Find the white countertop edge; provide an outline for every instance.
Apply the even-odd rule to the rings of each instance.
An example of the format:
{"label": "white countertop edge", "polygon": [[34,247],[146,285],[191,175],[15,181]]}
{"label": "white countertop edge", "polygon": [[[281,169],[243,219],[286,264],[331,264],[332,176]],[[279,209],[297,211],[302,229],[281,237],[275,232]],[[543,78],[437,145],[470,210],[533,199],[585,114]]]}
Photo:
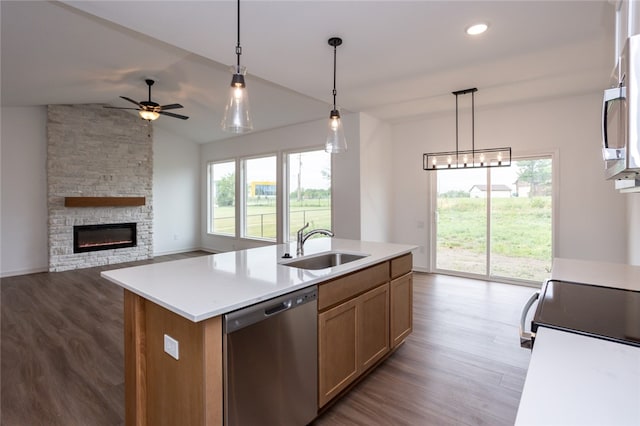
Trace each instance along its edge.
{"label": "white countertop edge", "polygon": [[[317,241],[311,240],[307,243],[310,247],[306,255],[301,257],[309,257],[330,251],[338,251],[368,254],[365,258],[334,267],[322,269],[317,271],[326,271],[325,275],[306,279],[302,282],[282,288],[261,292],[254,297],[248,297],[233,303],[211,309],[197,311],[182,309],[176,304],[172,304],[163,297],[159,297],[152,292],[148,291],[138,283],[117,277],[119,272],[141,268],[152,268],[157,265],[164,265],[194,260],[200,257],[196,257],[105,271],[101,272],[102,277],[116,284],[193,322],[199,322],[295,291],[323,282],[337,278],[409,253],[418,248],[418,246],[392,243],[358,242],[364,245],[372,245],[382,247],[387,246],[393,248],[384,254],[374,254],[375,250],[360,250],[350,247],[340,248],[340,242],[356,242],[356,240],[349,240],[331,239],[331,248],[323,247],[321,239]],[[295,260],[295,258],[285,260],[278,254],[277,267],[286,268],[293,272],[301,269],[293,267],[280,264]],[[292,244],[281,244],[266,247],[275,247],[278,253],[283,253],[291,250]],[[219,253],[201,256],[203,259],[222,255],[229,253]],[[266,248],[264,247],[254,249],[240,250],[247,252]]]}

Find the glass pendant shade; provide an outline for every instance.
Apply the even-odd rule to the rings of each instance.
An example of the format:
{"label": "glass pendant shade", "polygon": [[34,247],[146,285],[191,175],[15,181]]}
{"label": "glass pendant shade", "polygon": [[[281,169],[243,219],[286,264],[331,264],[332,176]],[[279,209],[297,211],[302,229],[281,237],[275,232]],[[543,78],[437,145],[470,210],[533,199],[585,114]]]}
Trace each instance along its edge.
{"label": "glass pendant shade", "polygon": [[325,151],[332,154],[341,153],[347,151],[347,144],[343,128],[339,111],[337,109],[333,109],[330,114],[328,135],[326,140]]}
{"label": "glass pendant shade", "polygon": [[156,120],[160,115],[158,112],[145,110],[140,110],[139,112],[139,116],[143,119],[150,121]]}
{"label": "glass pendant shade", "polygon": [[249,111],[249,102],[247,89],[245,84],[244,75],[246,71],[244,67],[236,68],[231,83],[229,97],[225,110],[222,126],[223,130],[233,133],[244,133],[253,130],[253,127]]}

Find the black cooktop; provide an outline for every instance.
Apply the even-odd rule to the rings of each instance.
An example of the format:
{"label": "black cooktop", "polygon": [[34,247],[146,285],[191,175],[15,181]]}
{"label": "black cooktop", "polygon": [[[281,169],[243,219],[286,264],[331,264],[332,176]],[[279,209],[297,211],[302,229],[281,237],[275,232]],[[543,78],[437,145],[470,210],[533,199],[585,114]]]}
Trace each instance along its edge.
{"label": "black cooktop", "polygon": [[538,326],[544,326],[605,339],[636,346],[640,346],[640,291],[635,291],[555,280],[548,280],[543,287],[532,323],[532,332],[536,331]]}

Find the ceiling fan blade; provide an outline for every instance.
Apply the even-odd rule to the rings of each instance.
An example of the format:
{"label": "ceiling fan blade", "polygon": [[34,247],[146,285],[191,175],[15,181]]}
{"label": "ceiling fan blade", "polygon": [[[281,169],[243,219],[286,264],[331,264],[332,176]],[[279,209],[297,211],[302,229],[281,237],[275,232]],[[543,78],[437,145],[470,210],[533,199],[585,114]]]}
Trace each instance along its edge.
{"label": "ceiling fan blade", "polygon": [[160,106],[160,109],[163,110],[176,109],[183,108],[183,106],[181,104],[175,103],[173,104],[172,104]]}
{"label": "ceiling fan blade", "polygon": [[115,109],[128,110],[134,110],[138,111],[141,110],[137,108],[119,107],[107,106],[103,106],[103,108]]}
{"label": "ceiling fan blade", "polygon": [[177,114],[163,111],[159,111],[159,115],[160,114],[172,117],[177,118],[184,120],[188,119],[190,117],[186,116]]}
{"label": "ceiling fan blade", "polygon": [[124,96],[120,96],[120,98],[124,99],[139,106],[140,108],[144,108],[143,107],[140,103],[129,98]]}

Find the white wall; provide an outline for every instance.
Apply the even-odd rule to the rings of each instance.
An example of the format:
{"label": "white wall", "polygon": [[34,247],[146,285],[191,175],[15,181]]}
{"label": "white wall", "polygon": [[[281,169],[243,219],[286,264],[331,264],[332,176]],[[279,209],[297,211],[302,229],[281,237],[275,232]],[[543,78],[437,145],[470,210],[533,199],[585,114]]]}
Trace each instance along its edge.
{"label": "white wall", "polygon": [[48,270],[47,226],[46,154],[47,150],[46,127],[47,107],[2,107],[0,111],[2,128],[0,141],[1,169],[0,242],[0,276],[10,276]]}
{"label": "white wall", "polygon": [[153,202],[154,212],[153,227],[154,231],[153,246],[155,256],[192,250],[200,248],[200,145],[175,135],[155,126],[154,130],[153,161],[154,166],[153,175]]}
{"label": "white wall", "polygon": [[[207,187],[207,162],[267,154],[277,154],[280,159],[283,153],[294,150],[313,148],[323,149],[328,129],[328,120],[319,120],[261,132],[257,132],[203,145],[201,153],[201,199],[203,199],[201,224],[202,242],[203,248],[214,251],[228,251],[259,246],[267,243],[251,240],[211,235],[207,234],[206,213]],[[347,152],[333,156],[332,163],[333,230],[336,236],[342,238],[360,239],[360,169],[359,114],[343,114],[343,123],[348,146]],[[283,181],[279,176],[279,186]]]}
{"label": "white wall", "polygon": [[[599,122],[601,111],[600,93],[483,109],[476,101],[476,148],[512,146],[514,156],[539,153],[557,153],[554,159],[557,167],[557,213],[554,232],[555,248],[554,256],[601,261],[623,262],[627,261],[626,197],[614,191],[611,182],[605,181],[601,153]],[[414,255],[414,265],[424,269],[429,269],[429,236],[431,225],[429,203],[430,173],[422,170],[422,153],[455,150],[455,114],[452,112],[426,119],[395,124],[392,129],[394,152],[393,159],[394,183],[393,240],[400,242],[411,243],[424,247],[424,252]],[[469,149],[463,145],[463,134],[461,130],[460,149]]]}
{"label": "white wall", "polygon": [[389,242],[391,238],[391,222],[393,182],[392,164],[390,160],[392,156],[391,125],[366,114],[360,114],[360,171],[361,225],[361,240]]}

